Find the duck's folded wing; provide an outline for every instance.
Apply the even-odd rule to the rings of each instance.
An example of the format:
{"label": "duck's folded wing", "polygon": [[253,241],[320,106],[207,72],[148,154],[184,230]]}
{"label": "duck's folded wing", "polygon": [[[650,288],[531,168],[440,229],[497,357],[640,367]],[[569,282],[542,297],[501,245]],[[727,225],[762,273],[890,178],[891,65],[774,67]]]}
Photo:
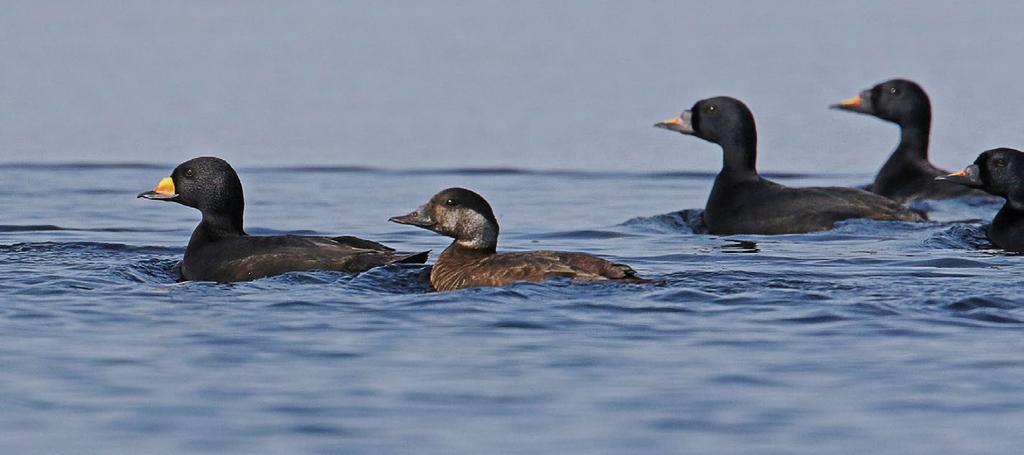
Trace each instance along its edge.
{"label": "duck's folded wing", "polygon": [[[298,236],[277,236],[273,237],[247,237],[240,239],[237,245],[225,245],[220,254],[207,260],[212,264],[210,274],[216,276],[216,281],[233,281],[258,278],[293,271],[330,270],[359,273],[371,268],[396,262],[423,262],[426,258],[425,254],[409,255],[398,254],[391,249],[371,241],[349,241],[354,244],[377,248],[363,248],[324,237]],[[234,277],[229,280],[222,277]]]}
{"label": "duck's folded wing", "polygon": [[352,236],[340,236],[329,239],[341,245],[362,249],[382,251],[395,251],[394,249],[377,242]]}
{"label": "duck's folded wing", "polygon": [[805,188],[790,188],[792,197],[801,203],[790,207],[795,220],[806,216],[813,217],[815,213],[826,214],[838,220],[850,218],[867,218],[879,220],[922,221],[922,216],[898,203],[885,197],[855,188],[837,187],[807,187]]}
{"label": "duck's folded wing", "polygon": [[540,281],[553,278],[562,277],[585,280],[628,279],[637,278],[636,272],[628,266],[622,264],[618,264],[590,254],[552,251],[537,251],[524,253],[509,253],[497,254],[488,258],[489,266],[495,274],[500,274],[512,281]]}

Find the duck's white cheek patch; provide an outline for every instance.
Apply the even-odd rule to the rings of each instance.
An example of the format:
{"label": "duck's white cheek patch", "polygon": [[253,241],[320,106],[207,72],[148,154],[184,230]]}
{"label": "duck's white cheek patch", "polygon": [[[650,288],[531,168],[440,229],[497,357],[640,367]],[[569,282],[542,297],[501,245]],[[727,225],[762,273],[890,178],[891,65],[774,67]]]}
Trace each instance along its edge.
{"label": "duck's white cheek patch", "polygon": [[475,211],[466,210],[461,213],[459,219],[458,223],[460,227],[458,237],[462,245],[475,248],[484,248],[495,245],[497,238],[497,233],[495,229],[483,215]]}

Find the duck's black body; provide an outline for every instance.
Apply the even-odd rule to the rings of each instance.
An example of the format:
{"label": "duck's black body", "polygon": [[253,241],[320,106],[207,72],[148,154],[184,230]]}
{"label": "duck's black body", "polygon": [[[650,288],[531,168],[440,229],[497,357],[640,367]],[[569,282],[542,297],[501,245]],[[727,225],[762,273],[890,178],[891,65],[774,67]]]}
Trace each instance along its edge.
{"label": "duck's black body", "polygon": [[755,175],[735,175],[731,172],[722,172],[717,177],[704,211],[704,221],[710,233],[718,235],[745,234],[781,234],[811,232],[832,229],[836,222],[848,219],[865,218],[880,220],[921,221],[921,216],[893,202],[859,189],[839,187],[809,187],[797,188],[787,187]]}
{"label": "duck's black body", "polygon": [[994,218],[992,223],[987,230],[987,234],[990,240],[994,245],[1009,251],[1018,252],[1024,252],[1024,207],[1020,204],[1011,205],[1008,201]]}
{"label": "duck's black body", "polygon": [[787,187],[761,177],[756,170],[756,129],[753,116],[741,101],[727,97],[718,97],[700,101],[680,116],[654,125],[659,127],[698,137],[720,145],[723,151],[723,167],[717,177],[705,208],[704,220],[710,234],[720,235],[741,234],[779,234],[811,232],[832,229],[836,222],[854,218],[900,221],[923,221],[922,216],[887,198],[858,189],[838,187],[819,187],[797,188]]}
{"label": "duck's black body", "polygon": [[441,254],[432,268],[430,277],[431,285],[439,292],[466,288],[503,286],[518,282],[540,282],[556,278],[567,278],[583,281],[615,280],[631,282],[645,282],[628,266],[611,262],[590,254],[548,251],[497,253],[496,248],[499,228],[490,205],[477,193],[461,188],[449,188],[437,194],[426,204],[410,214],[391,218],[393,222],[417,226],[437,232],[455,239],[451,245]]}
{"label": "duck's black body", "polygon": [[351,237],[275,236],[208,236],[197,228],[188,245],[181,267],[182,280],[230,282],[250,280],[295,271],[330,270],[351,273],[360,273],[372,268],[396,262],[424,263],[428,254],[402,255],[381,244]]}
{"label": "duck's black body", "polygon": [[192,234],[181,265],[181,280],[230,282],[250,280],[295,271],[329,270],[359,273],[374,267],[397,262],[424,263],[428,254],[422,253],[413,255],[401,254],[379,243],[352,237],[276,236],[249,236],[243,228],[244,199],[240,180],[229,164],[219,158],[201,157],[183,163],[153,191],[142,193],[139,197],[177,202],[201,210],[203,218]]}
{"label": "duck's black body", "polygon": [[900,128],[901,138],[899,145],[882,166],[868,190],[875,193],[900,202],[927,199],[944,199],[969,196],[985,196],[984,192],[934,178],[948,173],[933,165],[928,158],[931,112],[930,100],[924,90],[917,84],[909,80],[895,79],[879,84],[831,107],[837,109],[866,114],[897,124]]}
{"label": "duck's black body", "polygon": [[1006,202],[987,229],[988,238],[996,247],[1015,252],[1024,252],[1024,152],[1007,148],[1000,148],[986,151],[979,155],[974,164],[959,172],[938,178],[942,180],[982,190],[993,195],[1005,198]]}

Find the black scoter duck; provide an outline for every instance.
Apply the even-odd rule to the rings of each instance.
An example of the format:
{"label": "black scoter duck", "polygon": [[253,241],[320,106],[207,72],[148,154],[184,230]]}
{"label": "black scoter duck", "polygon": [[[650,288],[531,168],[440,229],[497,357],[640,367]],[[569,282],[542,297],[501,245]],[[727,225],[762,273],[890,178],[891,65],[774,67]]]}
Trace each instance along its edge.
{"label": "black scoter duck", "polygon": [[295,271],[330,270],[357,273],[379,266],[392,263],[423,263],[427,258],[427,252],[411,255],[399,253],[379,243],[354,237],[276,236],[250,236],[243,229],[244,202],[242,185],[236,172],[226,161],[213,157],[199,157],[178,165],[170,176],[161,180],[154,190],[138,194],[140,198],[174,202],[198,209],[202,214],[202,220],[193,232],[181,264],[181,280],[229,282],[243,281]]}
{"label": "black scoter duck", "polygon": [[1005,204],[996,215],[987,230],[988,239],[996,246],[1012,252],[1024,252],[1024,152],[1008,148],[998,148],[982,152],[974,163],[961,171],[936,178],[941,180],[960,184],[971,188],[975,188],[1006,199]]}
{"label": "black scoter duck", "polygon": [[876,85],[870,89],[864,90],[858,95],[831,106],[836,109],[866,114],[897,124],[902,132],[899,145],[879,171],[873,182],[867,189],[872,192],[900,202],[925,199],[943,199],[970,196],[985,196],[984,192],[934,179],[948,172],[934,166],[928,159],[928,152],[931,116],[930,100],[924,90],[914,82],[902,79],[894,79]]}
{"label": "black scoter duck", "polygon": [[721,146],[724,156],[723,168],[717,176],[704,212],[704,221],[710,233],[718,235],[743,234],[779,234],[812,232],[831,229],[837,221],[855,218],[903,221],[923,221],[922,216],[887,198],[858,189],[838,187],[816,187],[794,188],[784,186],[761,177],[756,171],[757,139],[754,117],[745,104],[736,99],[728,97],[717,97],[699,101],[689,110],[674,118],[655,124],[658,127],[701,138]]}
{"label": "black scoter duck", "polygon": [[549,251],[496,253],[499,226],[488,202],[477,193],[463,188],[448,188],[434,195],[428,202],[409,214],[393,217],[389,221],[424,228],[455,239],[451,245],[439,256],[431,271],[430,281],[435,290],[446,291],[467,288],[503,286],[522,281],[537,282],[563,277],[582,281],[615,280],[631,282],[645,282],[629,266],[615,263],[589,254]]}

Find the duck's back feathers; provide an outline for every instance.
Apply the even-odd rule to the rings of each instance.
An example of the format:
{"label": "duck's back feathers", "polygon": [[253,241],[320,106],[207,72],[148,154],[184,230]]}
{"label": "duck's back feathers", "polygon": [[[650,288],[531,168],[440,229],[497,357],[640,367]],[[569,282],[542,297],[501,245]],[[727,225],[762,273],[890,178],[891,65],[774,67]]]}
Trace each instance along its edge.
{"label": "duck's back feathers", "polygon": [[717,181],[705,211],[705,221],[710,233],[719,235],[742,234],[778,234],[811,232],[832,229],[836,222],[857,218],[891,221],[924,221],[923,216],[889,199],[860,189],[840,187],[809,187],[797,188],[787,187],[764,179],[750,180],[731,183],[723,179]]}
{"label": "duck's back feathers", "polygon": [[489,254],[483,255],[470,252],[460,252],[457,245],[446,250],[434,265],[431,275],[431,283],[436,290],[442,291],[467,288],[504,286],[517,282],[540,282],[557,278],[566,278],[582,281],[591,281],[614,280],[638,283],[647,281],[638,276],[634,270],[626,265],[612,262],[590,254],[552,251],[539,251]]}
{"label": "duck's back feathers", "polygon": [[208,242],[191,242],[182,265],[182,278],[188,280],[216,281],[225,282],[250,280],[295,271],[330,270],[351,273],[360,273],[374,267],[399,262],[425,263],[426,252],[413,255],[397,253],[392,249],[378,243],[349,236],[332,238],[305,236],[240,236]]}
{"label": "duck's back feathers", "polygon": [[902,203],[917,200],[933,200],[966,197],[988,196],[986,192],[945,181],[935,179],[949,173],[936,167],[926,160],[922,159],[910,160],[894,155],[880,170],[872,184],[868,187],[868,191]]}
{"label": "duck's back feathers", "polygon": [[394,249],[375,241],[367,240],[352,236],[336,236],[329,239],[340,245],[346,245],[355,248],[382,251],[395,251]]}

